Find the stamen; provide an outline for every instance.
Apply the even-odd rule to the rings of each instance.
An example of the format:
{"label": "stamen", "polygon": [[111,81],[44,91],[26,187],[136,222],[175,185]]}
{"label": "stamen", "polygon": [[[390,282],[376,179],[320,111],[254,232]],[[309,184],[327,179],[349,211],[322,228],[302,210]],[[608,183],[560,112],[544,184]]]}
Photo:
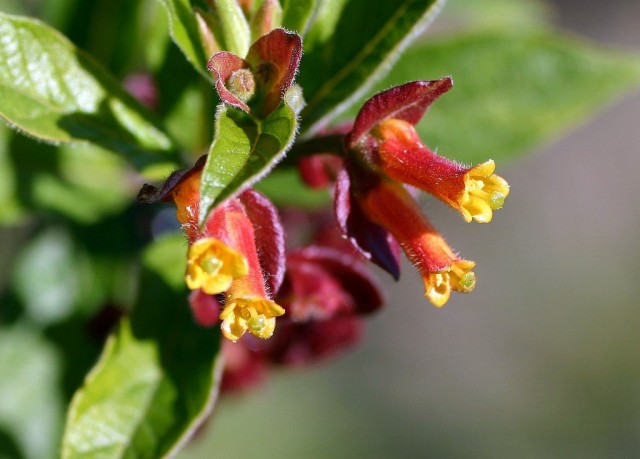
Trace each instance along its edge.
{"label": "stamen", "polygon": [[463,291],[471,291],[475,286],[476,278],[474,272],[471,271],[466,273],[462,276],[460,277],[459,284]]}
{"label": "stamen", "polygon": [[458,264],[453,264],[451,267],[451,271],[455,276],[457,278],[457,282],[454,282],[452,286],[455,290],[459,290],[463,292],[467,292],[471,291],[475,287],[476,279],[475,273],[472,271],[464,271]]}
{"label": "stamen", "polygon": [[488,202],[492,210],[496,210],[502,208],[504,204],[506,196],[502,193],[498,191],[494,191],[491,195]]}
{"label": "stamen", "polygon": [[255,334],[260,334],[265,327],[266,327],[267,323],[266,319],[264,315],[259,315],[253,316],[248,320],[247,324],[251,332]]}
{"label": "stamen", "polygon": [[434,306],[441,307],[448,301],[451,292],[450,279],[450,274],[447,272],[440,272],[436,273],[431,273],[424,279],[426,288],[425,295]]}
{"label": "stamen", "polygon": [[222,267],[223,263],[220,259],[214,256],[204,257],[200,262],[200,267],[206,272],[210,274],[214,274],[218,272],[218,270]]}

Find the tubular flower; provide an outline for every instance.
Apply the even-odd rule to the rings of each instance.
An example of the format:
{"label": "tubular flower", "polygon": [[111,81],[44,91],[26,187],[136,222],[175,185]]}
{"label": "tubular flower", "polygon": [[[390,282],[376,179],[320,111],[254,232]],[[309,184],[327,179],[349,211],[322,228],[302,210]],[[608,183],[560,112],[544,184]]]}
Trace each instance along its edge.
{"label": "tubular flower", "polygon": [[417,268],[421,275],[425,286],[425,295],[435,307],[441,307],[448,301],[451,291],[470,292],[475,286],[474,262],[457,257],[442,237],[421,213],[417,204],[401,184],[387,179],[380,179],[377,183],[357,193],[356,197],[365,215],[372,221],[388,229],[398,242],[409,259]]}
{"label": "tubular flower", "polygon": [[[235,278],[226,291],[224,309],[220,315],[222,333],[228,340],[237,341],[247,331],[260,338],[267,339],[273,334],[275,326],[275,318],[284,314],[284,309],[270,299],[267,288],[277,291],[282,280],[284,261],[278,259],[284,256],[283,240],[275,210],[262,195],[252,191],[247,191],[238,198],[225,205],[226,209],[224,222],[220,225],[215,219],[216,210],[206,225],[207,230],[216,233],[220,233],[219,226],[224,227],[227,239],[234,248],[245,256],[247,269],[245,275]],[[271,283],[266,283],[263,268],[269,272]],[[259,252],[271,257],[259,258]],[[249,214],[255,219],[255,223],[250,219]]]}
{"label": "tubular flower", "polygon": [[416,187],[432,194],[459,211],[467,222],[474,220],[483,223],[491,222],[493,211],[501,208],[509,192],[509,186],[503,178],[494,174],[496,164],[491,160],[473,167],[466,167],[434,153],[422,144],[412,124],[406,121],[392,118],[381,122],[376,128],[374,134],[380,143],[372,152],[371,159],[387,176]]}
{"label": "tubular flower", "polygon": [[223,335],[231,341],[236,341],[248,331],[255,336],[265,339],[271,337],[275,328],[275,318],[284,314],[284,309],[268,298],[264,279],[258,258],[253,228],[251,224],[238,227],[235,235],[238,248],[245,253],[249,269],[246,276],[234,280],[226,293],[226,304],[220,316],[222,323],[221,327]]}
{"label": "tubular flower", "polygon": [[176,215],[186,233],[189,244],[185,277],[186,285],[194,292],[190,300],[197,321],[206,326],[215,323],[211,309],[219,305],[218,300],[211,295],[225,294],[225,305],[219,317],[223,322],[221,326],[224,336],[233,341],[238,340],[247,330],[261,338],[271,337],[275,327],[275,317],[284,314],[284,309],[270,299],[270,293],[278,290],[284,276],[284,238],[277,212],[267,198],[252,190],[246,190],[237,197],[230,199],[213,210],[202,228],[198,226],[200,175],[205,160],[201,159],[191,170],[173,173],[160,191],[150,186],[144,186],[138,199],[146,202],[173,201],[177,208]]}

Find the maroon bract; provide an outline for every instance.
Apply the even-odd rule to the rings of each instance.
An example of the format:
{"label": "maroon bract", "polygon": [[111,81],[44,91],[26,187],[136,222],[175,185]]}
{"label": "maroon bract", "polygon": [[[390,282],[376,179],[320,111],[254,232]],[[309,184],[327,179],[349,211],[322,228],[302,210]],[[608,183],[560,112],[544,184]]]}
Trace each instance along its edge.
{"label": "maroon bract", "polygon": [[364,172],[357,174],[349,174],[346,169],[341,171],[336,182],[334,198],[334,211],[338,226],[347,239],[359,253],[392,275],[395,280],[399,279],[400,273],[400,248],[387,229],[371,221],[362,211],[357,201],[353,197],[351,176],[358,177],[361,181],[378,180],[378,176]]}
{"label": "maroon bract", "polygon": [[365,102],[357,116],[353,128],[346,138],[346,144],[348,148],[355,148],[360,141],[378,124],[387,119],[398,119],[406,121],[414,125],[420,120],[429,106],[440,96],[453,87],[453,81],[449,76],[438,80],[426,81],[415,81],[380,92]]}
{"label": "maroon bract", "polygon": [[228,52],[218,53],[211,57],[208,63],[208,68],[216,80],[216,88],[220,97],[225,103],[251,114],[259,118],[264,118],[278,106],[285,93],[293,84],[302,53],[302,42],[300,36],[294,33],[278,28],[263,36],[253,43],[245,60]]}

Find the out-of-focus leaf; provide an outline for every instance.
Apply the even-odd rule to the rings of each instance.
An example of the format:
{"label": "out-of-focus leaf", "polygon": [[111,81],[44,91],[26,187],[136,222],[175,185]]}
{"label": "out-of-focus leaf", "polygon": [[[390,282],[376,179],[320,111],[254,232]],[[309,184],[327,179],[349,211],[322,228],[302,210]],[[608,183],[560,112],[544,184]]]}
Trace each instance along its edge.
{"label": "out-of-focus leaf", "polygon": [[52,226],[30,238],[28,243],[17,256],[13,269],[11,279],[12,290],[21,301],[25,312],[30,321],[43,325],[57,323],[73,314],[87,316],[94,313],[105,304],[132,304],[132,278],[134,274],[131,258],[135,243],[130,216],[124,215],[90,226],[74,227],[73,230],[59,226]]}
{"label": "out-of-focus leaf", "polygon": [[193,12],[191,0],[158,0],[163,4],[167,11],[171,36],[176,45],[181,49],[187,59],[200,74],[210,80],[211,78],[206,71],[206,67],[207,57],[201,42],[199,33],[197,20]]}
{"label": "out-of-focus leaf", "polygon": [[126,155],[139,166],[161,160],[168,161],[173,147],[172,142],[154,122],[150,121],[150,114],[122,89],[118,83],[103,69],[56,31],[39,21],[0,13],[0,63],[0,116],[10,125],[30,135],[52,143],[81,142],[90,142]]}
{"label": "out-of-focus leaf", "polygon": [[219,332],[196,326],[192,319],[184,284],[175,280],[177,269],[166,270],[167,265],[178,265],[175,260],[184,259],[185,247],[182,237],[172,237],[154,244],[144,253],[142,278],[139,300],[131,318],[122,320],[118,329],[108,340],[101,358],[87,378],[84,385],[75,395],[69,412],[62,448],[62,457],[66,459],[166,457],[176,450],[196,428],[210,410],[216,397],[219,378]]}
{"label": "out-of-focus leaf", "polygon": [[282,25],[286,30],[294,31],[302,35],[305,31],[314,9],[316,1],[314,0],[282,0],[283,16]]}
{"label": "out-of-focus leaf", "polygon": [[130,203],[139,186],[138,179],[130,166],[122,157],[93,145],[63,145],[57,148],[15,134],[9,145],[8,169],[4,172],[8,177],[10,185],[8,189],[23,208],[54,211],[78,222],[91,223],[122,210]]}
{"label": "out-of-focus leaf", "polygon": [[303,131],[316,131],[346,109],[379,78],[388,71],[404,49],[438,12],[444,1],[438,0],[400,0],[392,2],[372,2],[368,0],[334,0],[321,3],[316,18],[305,38],[305,53],[298,82],[303,87],[307,104],[302,113]]}
{"label": "out-of-focus leaf", "polygon": [[209,212],[219,203],[252,185],[265,175],[283,157],[293,140],[297,127],[297,117],[290,104],[299,96],[297,87],[292,87],[285,95],[283,102],[263,120],[257,120],[238,110],[221,106],[216,117],[216,136],[211,146],[210,152],[201,179],[200,223],[204,222]]}
{"label": "out-of-focus leaf", "polygon": [[295,207],[305,209],[316,209],[328,206],[331,201],[331,197],[328,190],[314,190],[302,182],[297,169],[293,168],[282,169],[278,168],[263,179],[256,185],[256,189],[267,196],[277,207]]}
{"label": "out-of-focus leaf", "polygon": [[16,188],[17,187],[14,169],[9,156],[9,141],[12,134],[8,128],[0,124],[0,223],[7,224],[17,223],[24,216],[24,210],[20,203]]}
{"label": "out-of-focus leaf", "polygon": [[86,272],[87,260],[80,259],[74,251],[74,246],[69,234],[61,229],[52,229],[41,234],[36,238],[22,251],[15,264],[13,280],[13,286],[24,305],[26,312],[32,321],[42,324],[46,324],[62,319],[70,314],[78,301],[81,292],[80,286],[83,282],[87,287],[91,286],[91,282],[87,282],[90,274]]}
{"label": "out-of-focus leaf", "polygon": [[491,26],[506,26],[510,27],[534,25],[543,23],[551,17],[553,10],[550,3],[544,0],[484,0],[480,3],[476,0],[448,0],[447,5],[443,12],[443,22],[450,18],[459,29],[461,21],[465,27],[474,26],[486,27]]}
{"label": "out-of-focus leaf", "polygon": [[56,459],[63,414],[61,395],[58,389],[60,373],[60,358],[50,344],[43,340],[34,330],[23,324],[17,324],[10,327],[0,328],[0,412],[0,436],[13,439],[13,451],[2,449],[0,455],[4,453],[13,458],[21,457],[27,459]]}
{"label": "out-of-focus leaf", "polygon": [[604,104],[640,84],[640,61],[637,57],[612,52],[578,40],[546,31],[527,30],[477,32],[466,36],[423,43],[409,50],[385,80],[379,85],[380,89],[416,79],[428,79],[451,75],[454,81],[454,88],[437,101],[418,126],[422,139],[430,146],[446,156],[462,161],[479,162],[488,158],[505,159],[557,135],[562,131],[575,125]]}

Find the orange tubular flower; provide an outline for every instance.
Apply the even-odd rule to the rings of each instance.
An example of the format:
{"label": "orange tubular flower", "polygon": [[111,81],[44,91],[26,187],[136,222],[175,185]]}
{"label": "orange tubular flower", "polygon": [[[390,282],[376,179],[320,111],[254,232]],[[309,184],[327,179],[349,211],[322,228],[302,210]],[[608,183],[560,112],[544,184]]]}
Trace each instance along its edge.
{"label": "orange tubular flower", "polygon": [[246,275],[233,281],[226,293],[226,304],[220,316],[222,323],[222,333],[228,340],[237,341],[247,331],[256,336],[265,339],[272,336],[275,326],[275,318],[284,314],[284,309],[268,298],[264,279],[258,257],[253,226],[246,215],[239,212],[247,221],[236,220],[233,226],[234,231],[230,233],[236,248],[245,255],[248,266],[248,271]]}
{"label": "orange tubular flower", "polygon": [[254,191],[248,190],[222,204],[211,213],[203,228],[198,227],[200,175],[205,159],[201,159],[192,170],[175,172],[161,190],[145,185],[138,198],[143,202],[174,201],[177,207],[177,217],[186,233],[189,243],[185,280],[188,287],[198,293],[192,299],[192,306],[196,312],[196,319],[208,326],[212,321],[210,309],[215,302],[207,302],[199,294],[214,295],[225,293],[226,303],[220,316],[223,336],[235,342],[247,331],[261,338],[269,338],[273,333],[275,326],[275,317],[284,314],[285,310],[270,299],[269,293],[278,289],[284,274],[284,241],[281,227],[275,208],[265,197]]}
{"label": "orange tubular flower", "polygon": [[373,154],[373,162],[380,167],[385,174],[392,178],[411,185],[432,194],[459,211],[467,222],[474,220],[483,223],[491,222],[493,210],[501,209],[509,192],[509,186],[503,178],[494,174],[495,162],[490,160],[473,167],[466,167],[434,153],[422,144],[412,124],[406,121],[392,118],[381,122],[375,130],[374,134],[380,142]]}
{"label": "orange tubular flower", "polygon": [[441,307],[448,301],[451,291],[470,292],[475,286],[474,262],[462,259],[455,255],[446,242],[421,213],[417,204],[402,185],[390,180],[381,178],[378,182],[357,194],[357,199],[364,214],[373,222],[387,229],[399,243],[405,253],[421,274],[425,287],[425,295],[435,307]]}
{"label": "orange tubular flower", "polygon": [[243,211],[227,211],[228,205],[214,211],[203,232],[198,227],[199,195],[201,168],[197,167],[183,175],[168,193],[168,197],[176,203],[176,215],[184,230],[190,243],[187,255],[187,264],[185,279],[188,288],[192,290],[201,289],[204,293],[212,295],[221,293],[229,289],[233,280],[245,276],[249,270],[245,256],[237,250],[233,249],[228,236],[235,226],[245,224]]}

